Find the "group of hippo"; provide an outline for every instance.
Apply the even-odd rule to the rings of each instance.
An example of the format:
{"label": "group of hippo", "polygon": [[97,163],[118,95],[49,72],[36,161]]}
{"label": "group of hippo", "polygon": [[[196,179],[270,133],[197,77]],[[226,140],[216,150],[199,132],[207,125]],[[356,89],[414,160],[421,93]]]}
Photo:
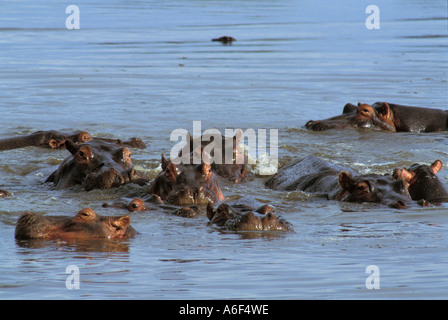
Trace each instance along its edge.
{"label": "group of hippo", "polygon": [[[243,182],[249,174],[247,163],[219,164],[208,164],[205,160],[198,164],[179,164],[162,156],[160,173],[152,180],[134,168],[129,148],[146,148],[141,139],[135,138],[125,141],[93,137],[87,132],[64,133],[55,131],[40,131],[28,135],[0,140],[0,150],[4,150],[31,146],[55,149],[65,148],[70,154],[45,181],[54,185],[57,190],[80,185],[86,190],[114,188],[129,183],[149,186],[149,192],[140,198],[121,198],[109,204],[104,203],[102,207],[118,207],[131,212],[162,208],[182,217],[193,217],[205,211],[210,224],[224,230],[243,231],[293,231],[291,224],[281,217],[274,214],[274,208],[267,204],[255,207],[242,203],[227,203],[219,184],[218,176],[236,182]],[[318,193],[331,200],[360,203],[370,202],[401,209],[414,205],[428,206],[448,202],[448,191],[436,175],[443,165],[439,159],[430,164],[415,164],[408,168],[398,168],[388,174],[359,174],[352,169],[332,164],[320,158],[311,155],[304,158],[291,161],[265,182],[267,187],[277,190],[298,190],[309,193]],[[306,122],[305,127],[312,130],[342,129],[348,127],[367,128],[386,131],[431,132],[447,130],[448,111],[383,103],[353,105],[349,103],[344,108],[342,115],[323,120]],[[138,233],[130,224],[130,216],[100,216],[88,207],[78,212],[75,217],[51,216],[27,213],[18,218],[15,234],[16,239],[126,239]],[[240,151],[239,140],[231,137],[235,153]],[[9,192],[0,189],[0,197],[10,196]],[[200,144],[202,150],[187,150],[191,154],[203,151],[204,145]]]}

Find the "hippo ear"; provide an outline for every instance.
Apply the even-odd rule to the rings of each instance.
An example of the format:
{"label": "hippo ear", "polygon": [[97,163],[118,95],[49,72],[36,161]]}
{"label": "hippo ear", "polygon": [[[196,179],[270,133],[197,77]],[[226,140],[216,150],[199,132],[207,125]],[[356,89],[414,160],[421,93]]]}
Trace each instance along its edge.
{"label": "hippo ear", "polygon": [[194,140],[192,136],[188,130],[187,133],[185,141],[187,142],[187,145],[185,147],[189,146],[189,148],[188,152],[190,152],[190,153],[194,151],[193,148],[193,144]]}
{"label": "hippo ear", "polygon": [[169,163],[169,160],[166,159],[162,153],[161,163],[162,169],[163,170],[165,170]]}
{"label": "hippo ear", "polygon": [[358,107],[362,105],[361,101],[360,103],[359,101],[357,105],[358,105]]}
{"label": "hippo ear", "polygon": [[242,137],[242,131],[241,129],[237,129],[235,135],[233,136],[233,140],[236,145],[239,145]]}
{"label": "hippo ear", "polygon": [[350,190],[352,185],[352,180],[353,180],[349,172],[344,171],[340,173],[339,178],[339,184],[343,190]]}
{"label": "hippo ear", "polygon": [[193,143],[193,138],[189,131],[187,131],[186,141],[187,140],[191,141],[189,142],[192,143]]}
{"label": "hippo ear", "polygon": [[431,168],[434,174],[436,174],[442,169],[443,165],[443,164],[440,160],[436,160],[431,166]]}
{"label": "hippo ear", "polygon": [[79,150],[79,146],[74,143],[70,140],[66,140],[65,142],[65,146],[68,151],[73,155],[75,155],[78,150]]}
{"label": "hippo ear", "polygon": [[415,177],[415,173],[413,171],[409,171],[405,168],[403,167],[401,171],[401,178],[410,183],[413,178]]}
{"label": "hippo ear", "polygon": [[113,221],[113,226],[117,228],[118,229],[123,229],[127,228],[130,224],[131,219],[130,216],[123,216],[115,219],[115,221]]}
{"label": "hippo ear", "polygon": [[388,119],[392,119],[393,117],[392,111],[391,110],[389,106],[386,102],[383,102],[379,108],[378,110],[379,114]]}
{"label": "hippo ear", "polygon": [[211,165],[208,163],[205,162],[201,164],[201,171],[203,175],[207,175],[209,174],[211,169]]}
{"label": "hippo ear", "polygon": [[215,213],[213,206],[211,202],[208,202],[206,212],[207,217],[209,220],[213,220],[212,219]]}

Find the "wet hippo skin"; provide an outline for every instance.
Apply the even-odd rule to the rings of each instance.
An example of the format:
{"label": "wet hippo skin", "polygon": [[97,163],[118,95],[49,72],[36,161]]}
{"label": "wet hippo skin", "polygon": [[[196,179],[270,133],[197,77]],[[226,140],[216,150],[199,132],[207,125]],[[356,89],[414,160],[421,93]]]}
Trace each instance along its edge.
{"label": "wet hippo skin", "polygon": [[345,105],[343,114],[323,120],[315,121],[311,120],[306,123],[305,128],[315,131],[322,131],[332,129],[344,129],[349,127],[364,128],[394,132],[435,132],[447,130],[448,116],[448,111],[446,110],[419,107],[407,106],[384,102],[377,102],[371,105],[360,103],[356,106],[349,103]]}
{"label": "wet hippo skin", "polygon": [[282,168],[272,177],[266,182],[266,186],[278,190],[298,190],[310,193],[323,194],[327,199],[348,202],[355,202],[359,203],[368,202],[379,203],[387,205],[394,208],[406,208],[406,204],[411,200],[405,183],[400,179],[396,179],[391,175],[370,174],[360,175],[348,168],[332,164],[324,160],[314,156],[305,157],[307,158],[294,160]]}
{"label": "wet hippo skin", "polygon": [[115,187],[129,183],[136,183],[142,185],[148,181],[143,174],[134,169],[132,161],[130,157],[131,153],[128,148],[119,146],[114,143],[107,142],[99,140],[93,140],[83,144],[77,145],[68,140],[65,144],[67,150],[71,153],[47,179],[46,182],[53,182],[58,190],[78,185],[82,185],[85,190],[89,191],[95,189],[105,189]]}
{"label": "wet hippo skin", "polygon": [[65,148],[65,141],[69,140],[76,144],[82,144],[94,140],[99,140],[114,143],[120,146],[125,146],[135,148],[145,148],[146,146],[142,140],[142,139],[133,137],[126,141],[123,141],[119,139],[114,139],[98,137],[92,137],[88,132],[82,131],[75,131],[70,133],[53,130],[49,130],[47,131],[37,131],[28,135],[8,138],[0,139],[0,151],[32,146],[37,147],[53,149],[61,149]]}
{"label": "wet hippo skin", "polygon": [[212,170],[210,164],[202,163],[198,165],[191,164],[181,164],[177,165],[166,159],[162,154],[162,170],[154,180],[151,185],[150,193],[159,196],[165,202],[178,205],[195,205],[202,204],[206,205],[209,201],[215,203],[224,199],[223,195],[216,176]]}
{"label": "wet hippo skin", "polygon": [[448,202],[448,192],[446,187],[437,176],[437,173],[443,168],[443,163],[439,160],[435,160],[431,165],[419,164],[414,164],[408,168],[396,169],[394,171],[394,177],[398,179],[404,179],[409,184],[408,187],[409,193],[412,199],[418,201],[425,201],[434,204],[439,204],[443,202]]}
{"label": "wet hippo skin", "polygon": [[[194,157],[196,157],[204,162],[210,163],[212,170],[218,175],[228,179],[236,183],[244,181],[248,177],[249,171],[248,172],[247,158],[240,145],[242,137],[242,132],[238,131],[235,136],[231,137],[220,136],[222,137],[215,141],[214,137],[205,134],[195,139],[189,135],[189,148],[186,148],[179,153],[180,162],[185,163],[194,163]],[[221,156],[220,158],[215,150],[219,150]],[[183,152],[187,153],[186,157],[183,157]]]}
{"label": "wet hippo skin", "polygon": [[84,131],[76,131],[72,133],[66,133],[53,130],[48,131],[38,131],[25,136],[14,137],[10,138],[0,139],[0,150],[6,150],[31,146],[54,149],[58,149],[65,148],[65,141],[70,140],[75,143],[84,143],[92,140],[92,136],[88,133]]}
{"label": "wet hippo skin", "polygon": [[292,225],[283,218],[273,214],[274,208],[268,205],[264,205],[256,210],[252,208],[243,206],[233,206],[226,203],[220,204],[215,210],[210,202],[207,207],[207,216],[209,220],[209,225],[214,225],[223,230],[236,231],[293,231]]}
{"label": "wet hippo skin", "polygon": [[115,217],[107,216],[99,216],[91,208],[83,208],[75,217],[59,216],[50,216],[32,213],[26,213],[19,218],[16,225],[15,234],[15,238],[19,240],[38,239],[50,240],[55,239],[126,239],[135,236],[137,233],[134,228],[130,225],[130,216]]}

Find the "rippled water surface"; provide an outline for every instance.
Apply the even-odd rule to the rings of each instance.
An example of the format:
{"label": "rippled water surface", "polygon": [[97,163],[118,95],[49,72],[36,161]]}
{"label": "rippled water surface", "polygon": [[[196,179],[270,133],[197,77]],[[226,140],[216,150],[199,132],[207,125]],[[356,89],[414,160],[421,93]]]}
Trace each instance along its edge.
{"label": "rippled water surface", "polygon": [[[98,136],[120,138],[141,137],[148,148],[132,150],[136,166],[153,177],[159,170],[160,153],[168,154],[174,145],[169,134],[178,127],[192,131],[193,120],[200,120],[203,128],[279,129],[279,163],[312,154],[359,171],[384,173],[416,162],[430,164],[437,158],[448,164],[447,132],[423,134],[346,131],[310,132],[302,128],[306,122],[340,114],[345,103],[387,101],[396,103],[446,109],[448,100],[447,1],[399,0],[374,2],[380,10],[380,30],[366,29],[368,1],[187,1],[76,1],[80,11],[80,30],[66,30],[66,5],[56,1],[0,1],[0,137],[10,137],[42,130],[81,129]],[[292,299],[448,299],[448,254],[447,250],[448,218],[446,206],[401,210],[365,205],[342,204],[298,192],[275,191],[264,188],[265,175],[237,185],[220,179],[224,195],[231,200],[246,195],[271,204],[294,226],[295,233],[276,234],[224,233],[208,226],[205,215],[190,219],[172,216],[160,211],[131,215],[132,224],[141,234],[125,242],[15,242],[14,225],[20,214],[30,211],[56,215],[72,215],[87,206],[104,215],[126,214],[122,210],[101,208],[102,203],[136,191],[136,185],[111,190],[85,192],[78,189],[56,191],[42,182],[69,153],[31,148],[1,151],[0,188],[9,190],[13,196],[0,199],[0,299]],[[66,290],[66,266],[80,267],[80,290]],[[380,289],[366,289],[366,266],[377,265],[380,271]],[[238,40],[231,45],[222,45],[210,39],[229,34]],[[439,173],[442,182],[448,183],[447,168]],[[259,165],[251,169],[257,174]]]}

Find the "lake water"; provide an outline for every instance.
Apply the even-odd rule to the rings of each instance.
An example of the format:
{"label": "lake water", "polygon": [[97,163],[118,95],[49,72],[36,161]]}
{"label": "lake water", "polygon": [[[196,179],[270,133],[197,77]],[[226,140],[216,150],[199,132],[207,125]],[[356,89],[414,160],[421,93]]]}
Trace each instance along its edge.
{"label": "lake water", "polygon": [[[161,152],[168,155],[175,142],[170,141],[170,133],[178,127],[192,131],[193,121],[201,121],[202,128],[279,129],[279,163],[313,154],[336,164],[348,165],[361,172],[386,172],[418,162],[429,164],[438,159],[448,164],[447,132],[423,134],[346,131],[310,132],[303,128],[306,122],[340,114],[345,103],[386,101],[395,103],[446,109],[448,98],[448,59],[447,2],[417,0],[373,1],[231,1],[188,1],[75,1],[80,11],[80,29],[66,29],[67,4],[52,0],[44,3],[33,1],[0,1],[0,137],[10,137],[42,130],[81,129],[97,136],[120,138],[141,137],[148,148],[132,150],[135,165],[153,177],[158,171]],[[224,233],[208,226],[205,215],[190,219],[167,215],[161,211],[131,215],[132,225],[142,234],[126,242],[94,242],[71,244],[55,241],[19,245],[14,238],[15,222],[20,215],[29,211],[52,215],[72,215],[87,206],[104,215],[127,214],[121,210],[101,208],[101,204],[135,191],[138,187],[127,186],[111,190],[85,192],[78,189],[56,191],[42,182],[69,153],[63,150],[53,151],[29,147],[1,152],[0,187],[14,194],[0,200],[0,299],[448,299],[447,206],[398,210],[364,204],[342,204],[299,192],[274,191],[264,188],[265,175],[237,185],[220,179],[224,195],[230,200],[246,195],[272,204],[294,227],[295,233],[276,234]],[[75,264],[80,270],[80,290],[66,289],[66,267]],[[380,9],[380,30],[366,28],[366,6],[374,4]],[[376,265],[380,273],[380,288],[368,290],[366,267]],[[223,45],[210,39],[228,34],[238,40],[231,45]],[[444,183],[448,183],[447,167],[438,174]],[[250,168],[257,174],[259,165]]]}

